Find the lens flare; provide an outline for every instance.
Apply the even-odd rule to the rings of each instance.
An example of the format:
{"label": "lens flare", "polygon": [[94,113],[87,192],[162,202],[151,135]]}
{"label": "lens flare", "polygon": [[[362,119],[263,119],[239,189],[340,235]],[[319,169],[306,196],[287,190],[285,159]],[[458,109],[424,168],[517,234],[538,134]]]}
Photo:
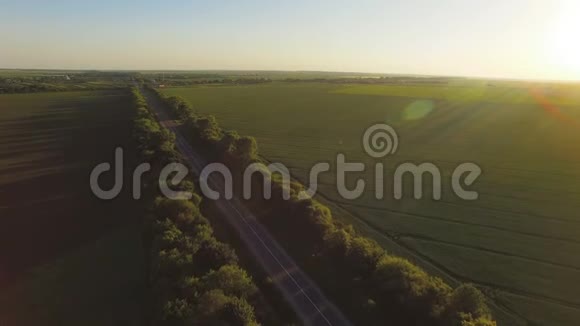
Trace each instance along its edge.
{"label": "lens flare", "polygon": [[417,120],[421,119],[425,117],[430,113],[431,113],[434,108],[434,104],[432,100],[416,100],[409,105],[403,110],[402,115],[402,120]]}

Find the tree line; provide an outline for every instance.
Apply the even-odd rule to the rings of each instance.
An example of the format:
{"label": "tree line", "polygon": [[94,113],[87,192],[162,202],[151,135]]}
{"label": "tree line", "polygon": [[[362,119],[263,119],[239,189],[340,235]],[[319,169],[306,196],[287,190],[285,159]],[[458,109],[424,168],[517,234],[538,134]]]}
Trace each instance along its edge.
{"label": "tree line", "polygon": [[220,85],[224,84],[231,85],[248,85],[270,83],[273,81],[268,78],[263,77],[249,78],[235,78],[219,77],[207,79],[200,79],[196,77],[191,79],[187,79],[190,77],[184,76],[179,78],[168,76],[163,76],[159,79],[156,79],[156,83],[165,85],[178,86],[206,85]]}
{"label": "tree line", "polygon": [[[300,199],[298,195],[304,187],[295,181],[290,183],[290,201],[282,198],[284,187],[279,175],[273,175],[272,198],[266,201],[258,192],[248,204],[260,220],[300,264],[357,324],[368,325],[381,325],[387,322],[399,325],[489,326],[496,325],[482,293],[474,285],[466,284],[453,288],[441,279],[429,274],[406,259],[389,254],[376,241],[358,234],[351,225],[344,225],[333,219],[330,209],[313,199]],[[235,131],[222,130],[214,116],[199,114],[182,98],[167,95],[155,90],[174,115],[181,120],[191,144],[209,158],[220,161],[239,173],[233,177],[239,179],[243,170],[248,164],[261,161],[258,155],[257,143],[253,137],[241,136]],[[252,181],[258,186],[262,184],[259,176]]]}
{"label": "tree line", "polygon": [[238,265],[238,258],[234,250],[228,245],[216,239],[208,219],[202,215],[200,208],[203,199],[194,192],[194,184],[189,180],[181,183],[178,190],[187,191],[194,193],[192,200],[173,200],[160,196],[157,177],[162,168],[168,163],[182,162],[182,158],[175,148],[175,136],[169,131],[161,126],[149,110],[146,102],[137,88],[133,88],[132,93],[135,110],[134,137],[137,143],[141,160],[151,164],[151,171],[145,175],[143,196],[150,207],[144,234],[145,244],[150,254],[148,269],[152,309],[151,313],[152,325],[241,325],[248,326],[259,325],[256,319],[255,309],[251,302],[255,299],[257,288],[249,274]]}
{"label": "tree line", "polygon": [[382,85],[407,85],[411,86],[416,85],[446,85],[453,80],[452,78],[440,77],[414,77],[392,76],[370,77],[360,76],[362,77],[348,77],[322,78],[286,78],[281,81],[292,83],[307,83],[311,82],[339,84],[359,84]]}
{"label": "tree line", "polygon": [[0,94],[19,93],[53,92],[76,91],[108,90],[115,89],[120,89],[125,90],[129,82],[134,79],[140,77],[139,73],[119,72],[86,72],[82,73],[76,72],[44,72],[46,73],[36,76],[17,75],[11,76],[0,76]]}

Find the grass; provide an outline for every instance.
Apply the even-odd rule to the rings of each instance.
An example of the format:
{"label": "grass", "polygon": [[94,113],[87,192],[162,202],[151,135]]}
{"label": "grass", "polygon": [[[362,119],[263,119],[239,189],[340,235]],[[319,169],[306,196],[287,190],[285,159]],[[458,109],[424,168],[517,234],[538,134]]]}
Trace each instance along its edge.
{"label": "grass", "polygon": [[141,314],[144,290],[143,265],[144,259],[141,244],[141,233],[139,228],[130,225],[114,229],[96,240],[77,248],[70,250],[53,261],[34,268],[19,280],[5,287],[0,295],[1,315],[0,321],[8,325],[142,325]]}
{"label": "grass", "polygon": [[[0,219],[2,234],[0,282],[3,289],[0,299],[0,315],[5,323],[12,325],[44,324],[51,325],[137,323],[143,283],[142,266],[143,262],[137,206],[130,198],[129,189],[124,189],[120,197],[105,203],[92,195],[89,185],[89,173],[99,162],[113,162],[114,147],[121,146],[125,148],[125,165],[127,173],[132,167],[133,150],[131,140],[132,112],[129,94],[124,91],[96,91],[92,92],[72,92],[0,95]],[[103,177],[103,187],[109,182],[112,176]]]}
{"label": "grass", "polygon": [[[337,196],[334,173],[324,174],[319,183],[321,194],[335,204],[334,213],[339,217],[373,229],[378,237],[385,236],[421,257],[423,264],[432,265],[452,277],[494,289],[498,304],[529,321],[542,324],[549,320],[556,324],[574,323],[580,316],[580,299],[575,295],[580,289],[580,261],[578,257],[580,246],[580,203],[577,199],[580,192],[580,147],[578,143],[580,118],[578,89],[570,85],[546,85],[509,82],[492,86],[482,82],[458,81],[445,86],[353,85],[273,83],[266,85],[195,87],[165,89],[166,94],[185,97],[198,111],[214,114],[223,126],[257,138],[261,154],[270,160],[284,162],[298,179],[307,181],[309,168],[317,161],[335,162],[336,152],[346,153],[347,161],[365,162],[368,172],[351,175],[347,183],[354,184],[354,178],[363,176],[367,183],[364,195],[355,201],[345,200]],[[434,162],[442,171],[444,188],[442,201],[410,199],[410,180],[405,180],[406,198],[394,201],[391,188],[394,168],[402,162]],[[376,122],[386,122],[395,128],[399,136],[399,148],[396,154],[382,160],[386,167],[385,200],[374,199],[374,162],[361,149],[362,134],[367,127]],[[484,172],[474,187],[480,194],[479,200],[472,202],[460,201],[451,191],[450,175],[455,167],[461,162],[476,162]],[[549,317],[564,310],[565,314],[557,318]]]}
{"label": "grass", "polygon": [[577,105],[580,101],[580,95],[577,88],[569,85],[557,85],[551,86],[532,84],[501,84],[501,86],[490,86],[491,82],[479,81],[453,81],[448,84],[436,85],[353,85],[337,89],[333,92],[339,94],[364,95],[395,96],[444,100],[454,102],[478,102],[497,103],[504,104],[508,103],[515,104],[536,104],[536,98],[530,94],[537,89],[543,89],[548,95],[552,103],[559,105]]}

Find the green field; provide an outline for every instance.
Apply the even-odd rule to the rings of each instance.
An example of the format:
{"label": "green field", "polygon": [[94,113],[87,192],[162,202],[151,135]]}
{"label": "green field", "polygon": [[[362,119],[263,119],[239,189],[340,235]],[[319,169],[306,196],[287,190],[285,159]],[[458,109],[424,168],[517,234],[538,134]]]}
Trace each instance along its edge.
{"label": "green field", "polygon": [[2,239],[0,270],[0,325],[87,325],[138,324],[143,287],[143,257],[137,208],[125,190],[118,199],[104,202],[92,195],[89,186],[89,175],[94,166],[105,161],[112,162],[115,146],[125,147],[125,160],[127,171],[131,168],[133,154],[132,143],[132,107],[130,95],[125,91],[97,91],[0,95],[0,235]]}
{"label": "green field", "polygon": [[[431,86],[369,85],[344,85],[324,83],[276,83],[247,86],[207,86],[165,89],[166,94],[184,97],[200,112],[214,114],[223,126],[257,138],[261,154],[270,160],[284,162],[296,178],[306,181],[310,166],[319,161],[333,162],[338,152],[345,153],[347,160],[367,163],[367,174],[352,174],[347,183],[353,184],[355,177],[364,177],[367,184],[364,196],[354,201],[342,199],[335,190],[336,179],[333,173],[323,174],[319,186],[322,196],[333,203],[334,216],[373,230],[378,241],[382,237],[416,253],[422,265],[434,266],[455,279],[473,282],[486,288],[500,306],[530,322],[547,325],[572,324],[580,318],[580,255],[580,169],[580,91],[569,85],[546,85],[515,83],[455,82],[448,85]],[[441,169],[443,177],[443,198],[439,202],[426,198],[415,200],[411,198],[410,180],[406,180],[404,200],[394,200],[391,187],[394,168],[402,162],[432,162]],[[396,154],[382,160],[391,179],[385,182],[385,199],[374,199],[374,162],[363,151],[361,144],[362,134],[367,127],[378,122],[385,122],[394,127],[399,135],[399,148]],[[461,162],[476,162],[484,171],[474,187],[481,195],[477,201],[467,202],[456,198],[451,191],[450,173]],[[399,252],[395,245],[391,248],[382,241],[391,251]]]}

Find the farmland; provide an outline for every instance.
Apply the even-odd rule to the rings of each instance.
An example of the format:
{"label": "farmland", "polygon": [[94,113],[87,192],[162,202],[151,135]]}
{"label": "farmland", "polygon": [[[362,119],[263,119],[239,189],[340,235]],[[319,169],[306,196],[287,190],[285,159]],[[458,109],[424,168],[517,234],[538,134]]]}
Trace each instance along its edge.
{"label": "farmland", "polygon": [[2,244],[0,282],[3,290],[0,296],[0,323],[12,325],[52,325],[132,323],[138,320],[140,299],[143,286],[143,259],[140,227],[136,226],[138,214],[128,192],[124,192],[115,200],[104,202],[92,195],[89,186],[89,173],[99,162],[113,162],[114,147],[121,146],[125,149],[126,167],[130,168],[132,157],[132,118],[131,99],[127,91],[104,91],[45,93],[0,95],[0,219]]}
{"label": "farmland", "polygon": [[[579,194],[580,190],[580,147],[578,143],[580,118],[578,90],[568,85],[552,86],[506,82],[498,85],[475,81],[464,81],[441,86],[333,84],[327,83],[289,83],[275,82],[263,85],[227,86],[205,86],[165,89],[166,94],[184,97],[200,112],[214,114],[223,126],[257,138],[261,154],[271,161],[283,162],[299,180],[307,181],[309,169],[316,161],[334,162],[337,153],[345,153],[348,162],[365,162],[367,173],[350,173],[347,183],[352,187],[355,177],[363,177],[367,184],[364,195],[356,200],[343,200],[336,191],[336,179],[333,173],[322,174],[319,183],[320,197],[330,202],[335,217],[355,225],[374,237],[389,250],[399,252],[401,247],[415,253],[423,265],[430,265],[453,278],[478,284],[502,307],[525,320],[541,324],[571,324],[580,317],[580,301],[577,295],[580,276],[580,260],[577,253],[580,248]],[[443,176],[443,198],[437,201],[425,197],[419,200],[411,199],[412,189],[405,183],[405,198],[394,200],[389,179],[397,165],[404,162],[432,162],[440,168]],[[382,121],[395,128],[399,136],[399,148],[395,154],[381,160],[386,169],[385,198],[378,200],[374,196],[374,161],[365,154],[361,145],[362,134],[368,126]],[[453,195],[449,179],[454,167],[463,162],[475,162],[482,168],[483,174],[472,188],[480,193],[477,201],[463,201]]]}

